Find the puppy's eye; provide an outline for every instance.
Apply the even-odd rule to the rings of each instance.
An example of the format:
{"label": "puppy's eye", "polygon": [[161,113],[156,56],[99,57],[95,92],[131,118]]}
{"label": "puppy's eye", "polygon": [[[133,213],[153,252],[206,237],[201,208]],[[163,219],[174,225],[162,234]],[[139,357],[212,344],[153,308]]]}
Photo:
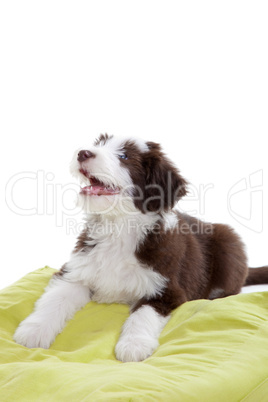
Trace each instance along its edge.
{"label": "puppy's eye", "polygon": [[121,159],[126,159],[124,160],[128,159],[127,155],[124,153],[120,154],[117,156]]}

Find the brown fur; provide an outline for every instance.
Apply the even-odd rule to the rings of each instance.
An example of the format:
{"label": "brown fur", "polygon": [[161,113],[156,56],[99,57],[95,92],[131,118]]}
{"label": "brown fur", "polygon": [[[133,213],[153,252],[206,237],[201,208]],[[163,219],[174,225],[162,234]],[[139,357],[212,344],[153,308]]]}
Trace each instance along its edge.
{"label": "brown fur", "polygon": [[[140,301],[134,308],[135,310],[144,304],[148,304],[155,308],[160,314],[167,315],[173,309],[186,301],[197,299],[221,297],[237,294],[243,285],[247,275],[247,261],[242,242],[229,226],[217,224],[213,225],[202,223],[203,231],[192,232],[191,224],[196,224],[197,220],[188,216],[178,213],[179,223],[176,229],[167,231],[161,230],[157,234],[150,233],[136,252],[137,257],[141,263],[148,265],[169,279],[166,289],[162,295],[154,299]],[[184,228],[180,234],[180,226]]]}
{"label": "brown fur", "polygon": [[248,276],[247,277],[244,286],[252,285],[256,285],[266,283],[268,282],[268,266],[263,266],[265,267],[253,268],[249,268]]}
{"label": "brown fur", "polygon": [[[140,152],[134,141],[126,141],[124,148],[127,158],[119,160],[123,168],[128,169],[134,188],[134,204],[142,213],[153,212],[159,213],[160,217],[154,229],[150,231],[142,244],[138,245],[135,253],[137,258],[145,269],[153,269],[168,279],[167,285],[162,294],[157,297],[148,299],[142,299],[132,308],[133,312],[143,305],[149,305],[153,307],[161,314],[166,316],[175,308],[187,301],[197,299],[223,297],[239,293],[242,286],[259,283],[268,283],[268,267],[248,270],[247,259],[242,241],[232,228],[226,225],[206,223],[187,215],[177,212],[178,226],[167,230],[164,227],[164,219],[161,219],[165,212],[171,211],[177,201],[187,193],[187,181],[183,178],[178,170],[166,157],[157,143],[147,142],[148,151]],[[86,242],[89,238],[85,229],[79,237],[74,252],[78,252],[88,247]],[[94,145],[104,145],[111,137],[101,135]]]}
{"label": "brown fur", "polygon": [[178,170],[166,157],[158,144],[151,142],[147,143],[149,151],[141,154],[134,142],[127,141],[124,147],[128,159],[121,159],[122,165],[129,170],[130,175],[135,187],[134,198],[135,206],[143,212],[156,212],[167,211],[174,206],[179,199],[187,193],[187,182],[180,174]]}
{"label": "brown fur", "polygon": [[66,264],[64,264],[59,271],[58,271],[53,274],[55,276],[53,277],[57,277],[59,278],[63,276],[67,273],[66,266]]}
{"label": "brown fur", "polygon": [[[162,314],[167,315],[176,307],[188,300],[223,297],[239,293],[243,285],[268,282],[268,267],[262,268],[255,272],[250,271],[250,275],[247,281],[248,270],[247,259],[242,241],[238,235],[229,226],[221,224],[209,224],[192,217],[178,213],[179,225],[173,230],[165,231],[160,221],[156,225],[161,230],[152,230],[144,242],[136,251],[136,256],[141,263],[153,269],[168,278],[168,284],[164,292],[161,296],[148,300],[142,299],[134,306],[133,311],[145,304],[149,304]],[[142,154],[138,152],[134,143],[128,142],[124,148],[129,158],[121,163],[128,168],[133,182],[139,191],[135,204],[143,213],[153,211],[158,212],[171,210],[179,199],[187,193],[187,182],[180,174],[177,168],[166,158],[158,144],[148,142],[149,151]],[[164,198],[159,197],[159,189],[154,187],[155,183],[163,189]],[[139,190],[142,190],[142,197]]]}
{"label": "brown fur", "polygon": [[108,140],[113,137],[113,136],[106,134],[102,134],[95,140],[94,145],[98,146],[101,145],[103,145],[101,146],[105,145]]}
{"label": "brown fur", "polygon": [[89,237],[87,228],[85,227],[82,232],[78,236],[76,245],[73,251],[73,253],[89,251],[95,246],[89,246],[88,242],[93,240]]}
{"label": "brown fur", "polygon": [[[95,246],[89,246],[87,242],[93,240],[89,237],[88,232],[86,226],[80,234],[79,234],[73,253],[83,252],[87,251],[87,252]],[[65,263],[61,268],[60,270],[55,273],[54,272],[54,276],[59,277],[61,277],[67,272],[66,265]]]}

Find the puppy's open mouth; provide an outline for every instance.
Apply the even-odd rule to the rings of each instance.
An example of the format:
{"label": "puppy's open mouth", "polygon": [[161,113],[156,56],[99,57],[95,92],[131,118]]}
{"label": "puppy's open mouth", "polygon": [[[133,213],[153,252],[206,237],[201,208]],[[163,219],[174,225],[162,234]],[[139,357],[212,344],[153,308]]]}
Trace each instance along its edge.
{"label": "puppy's open mouth", "polygon": [[112,195],[119,194],[120,190],[118,187],[112,187],[104,184],[102,181],[91,175],[86,171],[84,169],[80,169],[80,173],[87,177],[90,182],[90,185],[81,188],[80,194],[83,194],[89,196],[93,195],[98,196],[104,195],[107,196]]}

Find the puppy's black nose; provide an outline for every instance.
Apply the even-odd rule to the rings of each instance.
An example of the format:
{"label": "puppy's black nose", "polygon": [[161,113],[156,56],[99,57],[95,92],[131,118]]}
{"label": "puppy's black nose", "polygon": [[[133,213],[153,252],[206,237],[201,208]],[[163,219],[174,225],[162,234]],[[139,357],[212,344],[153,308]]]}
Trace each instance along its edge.
{"label": "puppy's black nose", "polygon": [[95,157],[95,154],[94,154],[88,150],[82,150],[78,153],[78,157],[77,158],[79,162],[81,162],[85,161],[85,160],[90,158]]}

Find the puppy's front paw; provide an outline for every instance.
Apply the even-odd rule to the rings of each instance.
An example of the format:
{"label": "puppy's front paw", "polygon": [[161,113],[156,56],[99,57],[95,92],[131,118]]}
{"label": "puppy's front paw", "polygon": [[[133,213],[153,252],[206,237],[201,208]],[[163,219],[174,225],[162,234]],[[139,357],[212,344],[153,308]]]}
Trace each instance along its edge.
{"label": "puppy's front paw", "polygon": [[51,334],[49,334],[49,330],[39,323],[33,322],[28,322],[27,319],[21,323],[14,334],[14,338],[15,342],[19,344],[28,348],[41,348],[48,349],[53,340],[51,338]]}
{"label": "puppy's front paw", "polygon": [[151,356],[154,351],[158,346],[157,340],[151,338],[124,339],[124,337],[121,337],[116,346],[115,350],[116,358],[123,362],[137,362],[142,361]]}

